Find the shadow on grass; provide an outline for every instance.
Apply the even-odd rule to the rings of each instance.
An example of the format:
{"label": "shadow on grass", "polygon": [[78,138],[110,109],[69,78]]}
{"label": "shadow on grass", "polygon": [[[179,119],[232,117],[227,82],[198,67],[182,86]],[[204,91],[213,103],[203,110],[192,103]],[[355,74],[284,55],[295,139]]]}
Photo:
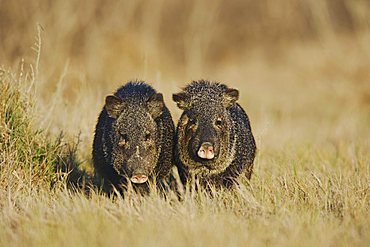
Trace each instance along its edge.
{"label": "shadow on grass", "polygon": [[55,161],[55,170],[59,175],[65,183],[67,188],[71,190],[76,190],[89,194],[91,190],[96,190],[108,193],[111,191],[111,187],[109,183],[105,182],[101,177],[92,171],[88,171],[94,169],[86,169],[86,167],[92,167],[92,159],[84,160],[78,156],[78,150],[81,143],[80,134],[74,140],[67,142],[64,141],[64,135],[62,132],[58,137],[57,141],[59,144],[60,150],[58,155]]}
{"label": "shadow on grass", "polygon": [[[118,194],[122,196],[133,191],[144,196],[149,193],[149,187],[154,187],[152,184],[143,186],[143,185],[136,186],[124,185],[121,187],[113,187],[111,183],[107,181],[94,172],[91,157],[84,160],[79,155],[79,146],[81,143],[80,134],[73,141],[65,141],[63,133],[61,133],[57,139],[57,144],[59,148],[58,154],[55,160],[54,167],[55,171],[62,182],[68,190],[76,192],[81,192],[87,195],[94,191],[110,196],[114,196]],[[162,186],[158,186],[158,191],[163,194],[165,190],[164,185]]]}

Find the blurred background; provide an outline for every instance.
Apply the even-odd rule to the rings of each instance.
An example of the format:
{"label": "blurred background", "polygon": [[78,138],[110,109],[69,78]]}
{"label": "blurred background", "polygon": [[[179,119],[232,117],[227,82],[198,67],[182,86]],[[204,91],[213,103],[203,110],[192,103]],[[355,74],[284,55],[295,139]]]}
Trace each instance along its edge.
{"label": "blurred background", "polygon": [[[105,96],[129,80],[138,79],[146,81],[162,92],[176,122],[181,112],[172,101],[172,95],[193,80],[202,79],[223,82],[240,90],[240,103],[248,112],[259,150],[275,149],[299,143],[316,145],[340,142],[344,140],[355,142],[362,139],[368,146],[370,117],[370,0],[364,0],[262,0],[258,1],[246,0],[227,1],[223,0],[185,1],[163,0],[152,1],[136,0],[117,1],[109,0],[75,1],[53,0],[34,1],[20,0],[0,0],[0,63],[4,69],[11,69],[19,74],[24,70],[37,67],[37,82],[35,86],[39,111],[39,125],[52,133],[62,131],[72,136],[80,132],[85,150],[89,155],[96,119],[103,105]],[[41,43],[41,50],[39,61],[35,48]]]}

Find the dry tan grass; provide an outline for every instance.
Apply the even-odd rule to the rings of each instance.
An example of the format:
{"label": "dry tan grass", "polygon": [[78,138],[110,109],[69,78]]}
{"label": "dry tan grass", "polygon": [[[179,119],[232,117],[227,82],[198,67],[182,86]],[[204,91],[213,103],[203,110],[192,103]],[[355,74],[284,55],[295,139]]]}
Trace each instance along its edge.
{"label": "dry tan grass", "polygon": [[[245,245],[340,246],[366,246],[370,241],[370,109],[370,26],[370,5],[368,1],[302,1],[294,0],[272,1],[151,1],[90,1],[88,5],[78,1],[15,1],[0,1],[0,62],[1,66],[0,133],[0,246],[65,246],[72,243],[76,246],[168,245],[185,246]],[[184,201],[178,202],[173,194],[164,199],[157,192],[143,198],[131,194],[126,198],[105,196],[95,187],[89,195],[67,189],[64,180],[52,173],[62,154],[58,148],[61,143],[53,142],[61,131],[73,139],[80,132],[81,142],[76,154],[84,167],[91,172],[91,144],[94,126],[105,97],[125,81],[136,78],[146,80],[163,93],[176,123],[180,112],[171,101],[171,95],[191,80],[200,78],[221,81],[239,89],[241,93],[240,102],[248,112],[259,149],[251,182],[241,181],[241,187],[233,191],[219,191],[212,196],[204,192],[186,194]],[[9,116],[18,121],[14,132],[9,131]],[[49,181],[59,181],[51,190]],[[37,23],[41,25],[39,33]]]}

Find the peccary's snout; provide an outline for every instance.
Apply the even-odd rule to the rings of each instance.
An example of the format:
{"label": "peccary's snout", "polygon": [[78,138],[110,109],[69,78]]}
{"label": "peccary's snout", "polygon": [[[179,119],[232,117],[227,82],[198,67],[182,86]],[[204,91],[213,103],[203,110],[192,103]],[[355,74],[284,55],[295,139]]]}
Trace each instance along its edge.
{"label": "peccary's snout", "polygon": [[143,174],[136,174],[132,175],[130,179],[132,183],[139,184],[145,183],[148,180],[148,176],[147,176]]}
{"label": "peccary's snout", "polygon": [[148,179],[149,176],[147,176],[151,173],[151,169],[149,164],[152,164],[147,160],[143,159],[139,154],[138,151],[128,162],[129,171],[128,172],[129,178],[132,183],[136,184],[140,184],[145,183]]}
{"label": "peccary's snout", "polygon": [[203,142],[200,147],[197,153],[199,157],[203,159],[207,159],[210,160],[214,158],[215,154],[214,155],[214,150],[213,145],[209,142]]}

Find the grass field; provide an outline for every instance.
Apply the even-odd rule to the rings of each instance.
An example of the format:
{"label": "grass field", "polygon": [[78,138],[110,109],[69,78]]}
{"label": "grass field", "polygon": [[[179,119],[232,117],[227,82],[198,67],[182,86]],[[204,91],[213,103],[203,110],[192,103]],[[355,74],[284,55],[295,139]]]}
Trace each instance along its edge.
{"label": "grass field", "polygon": [[[370,239],[370,1],[300,1],[296,0],[270,1],[145,1],[90,1],[89,6],[77,1],[0,1],[0,246],[369,246]],[[240,90],[240,103],[248,113],[258,148],[252,179],[248,181],[240,180],[240,186],[232,190],[214,190],[211,195],[203,191],[185,193],[183,202],[170,192],[165,198],[155,191],[144,198],[129,192],[126,197],[107,195],[101,192],[91,164],[91,146],[95,123],[105,97],[126,81],[137,78],[146,80],[162,93],[176,123],[181,112],[171,100],[171,95],[192,80],[201,78],[223,82]]]}

